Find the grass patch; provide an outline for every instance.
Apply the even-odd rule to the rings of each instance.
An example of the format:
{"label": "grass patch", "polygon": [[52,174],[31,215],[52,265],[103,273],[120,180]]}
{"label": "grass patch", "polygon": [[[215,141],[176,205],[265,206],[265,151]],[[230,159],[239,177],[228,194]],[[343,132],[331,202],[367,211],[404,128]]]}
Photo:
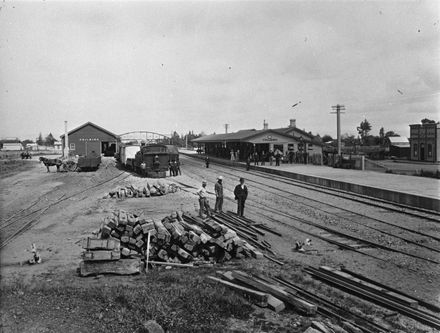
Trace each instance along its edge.
{"label": "grass patch", "polygon": [[46,328],[55,327],[62,331],[63,325],[67,328],[86,328],[91,332],[132,332],[141,327],[143,322],[150,319],[156,320],[166,331],[175,332],[224,332],[228,318],[248,319],[253,308],[246,300],[234,292],[206,279],[201,270],[174,270],[172,271],[152,272],[144,278],[137,279],[135,284],[92,287],[87,287],[87,279],[84,279],[84,285],[79,287],[45,284],[31,288],[24,286],[20,281],[1,288],[3,301],[2,312],[14,316],[18,313],[27,319],[17,321],[17,331],[26,331],[32,324],[46,318],[44,324]]}
{"label": "grass patch", "polygon": [[8,159],[4,160],[0,160],[0,174],[2,178],[4,178],[12,176],[16,174],[30,169],[34,167],[36,163],[39,163],[36,161],[22,160],[13,160]]}

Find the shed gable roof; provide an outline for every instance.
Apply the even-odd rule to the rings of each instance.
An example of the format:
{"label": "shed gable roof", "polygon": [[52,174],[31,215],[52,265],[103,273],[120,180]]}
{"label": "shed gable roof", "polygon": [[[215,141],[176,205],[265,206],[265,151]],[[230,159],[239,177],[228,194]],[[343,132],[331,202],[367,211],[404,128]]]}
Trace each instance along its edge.
{"label": "shed gable roof", "polygon": [[[97,125],[91,122],[88,122],[68,132],[68,135],[70,135],[76,132],[89,125],[112,136],[117,139],[119,139],[119,136]],[[65,135],[64,134],[60,136],[60,138],[64,138]]]}

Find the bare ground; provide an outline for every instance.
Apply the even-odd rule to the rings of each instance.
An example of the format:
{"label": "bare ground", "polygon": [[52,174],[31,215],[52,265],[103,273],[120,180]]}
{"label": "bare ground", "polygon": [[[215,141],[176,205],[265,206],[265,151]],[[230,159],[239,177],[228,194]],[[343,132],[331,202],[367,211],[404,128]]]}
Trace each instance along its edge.
{"label": "bare ground", "polygon": [[[197,207],[197,200],[191,188],[161,197],[128,199],[122,200],[105,198],[108,191],[125,184],[141,185],[157,182],[118,170],[111,159],[105,159],[98,172],[72,173],[47,173],[44,166],[31,161],[22,169],[3,174],[1,184],[2,220],[16,221],[8,228],[2,228],[2,240],[22,224],[33,220],[32,227],[12,240],[0,253],[2,290],[6,296],[1,301],[2,328],[4,332],[97,332],[106,331],[133,332],[143,320],[153,318],[170,331],[184,331],[184,326],[198,321],[189,319],[189,312],[203,313],[203,303],[190,310],[175,303],[176,289],[185,291],[180,297],[190,303],[194,288],[202,290],[198,301],[211,297],[210,290],[225,295],[227,305],[238,301],[230,291],[208,283],[203,277],[225,267],[217,267],[195,273],[175,270],[163,270],[133,277],[104,276],[99,278],[80,278],[77,273],[81,251],[80,241],[98,229],[102,219],[114,209],[142,212],[153,218],[161,218],[173,211],[180,209],[194,211]],[[355,253],[346,252],[319,240],[314,240],[313,247],[317,252],[311,256],[292,251],[294,241],[309,237],[289,228],[290,221],[280,219],[280,223],[269,222],[262,217],[264,206],[291,205],[254,188],[247,210],[247,216],[258,221],[267,223],[283,234],[282,238],[267,233],[266,239],[287,265],[281,267],[265,260],[245,260],[229,263],[230,267],[268,274],[281,274],[339,302],[355,307],[360,313],[369,316],[396,332],[434,332],[428,328],[402,316],[388,316],[390,312],[319,284],[303,274],[300,268],[306,265],[344,265],[349,268],[434,302],[438,302],[437,276],[432,277],[430,267],[423,266],[411,271],[404,263],[400,269]],[[204,318],[192,331],[212,326],[212,331],[273,332],[302,332],[311,320],[287,309],[279,314],[253,307],[252,312],[243,311],[242,316],[232,313],[224,313],[213,307],[212,313],[219,312],[218,327],[211,318]],[[101,298],[107,294],[114,295],[121,285],[133,290],[152,293],[147,286],[154,289],[157,302],[150,302],[151,307],[139,313],[126,304],[119,304],[115,297]],[[219,171],[214,169],[207,170],[184,160],[182,176],[161,180],[166,183],[178,182],[198,186],[201,178],[214,180]],[[37,244],[44,263],[31,266],[23,263],[30,258],[31,243]],[[29,218],[20,218],[26,212],[44,208],[60,199],[64,200]],[[231,191],[236,179],[231,177],[226,179],[226,194],[231,199]],[[226,200],[225,209],[235,210],[234,200]],[[172,322],[171,318],[179,318],[180,322]]]}

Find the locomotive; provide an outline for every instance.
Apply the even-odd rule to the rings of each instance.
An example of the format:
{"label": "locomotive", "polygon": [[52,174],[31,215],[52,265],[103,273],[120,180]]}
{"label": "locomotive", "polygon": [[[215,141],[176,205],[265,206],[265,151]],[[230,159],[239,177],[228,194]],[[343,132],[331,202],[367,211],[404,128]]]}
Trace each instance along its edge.
{"label": "locomotive", "polygon": [[170,162],[179,162],[179,153],[178,148],[173,145],[157,144],[149,144],[142,146],[127,146],[121,147],[119,158],[121,164],[128,169],[130,169],[143,176],[153,178],[162,178],[166,177],[166,172],[168,171]]}

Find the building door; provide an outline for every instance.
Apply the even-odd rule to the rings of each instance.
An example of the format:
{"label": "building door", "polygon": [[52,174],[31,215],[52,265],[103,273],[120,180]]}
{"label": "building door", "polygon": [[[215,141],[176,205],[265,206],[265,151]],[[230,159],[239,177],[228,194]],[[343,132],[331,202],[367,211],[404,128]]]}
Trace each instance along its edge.
{"label": "building door", "polygon": [[92,153],[94,153],[100,155],[101,153],[101,146],[99,141],[85,141],[84,144],[84,155],[86,156]]}
{"label": "building door", "polygon": [[420,146],[420,159],[421,161],[425,160],[425,150],[424,143],[421,143]]}

